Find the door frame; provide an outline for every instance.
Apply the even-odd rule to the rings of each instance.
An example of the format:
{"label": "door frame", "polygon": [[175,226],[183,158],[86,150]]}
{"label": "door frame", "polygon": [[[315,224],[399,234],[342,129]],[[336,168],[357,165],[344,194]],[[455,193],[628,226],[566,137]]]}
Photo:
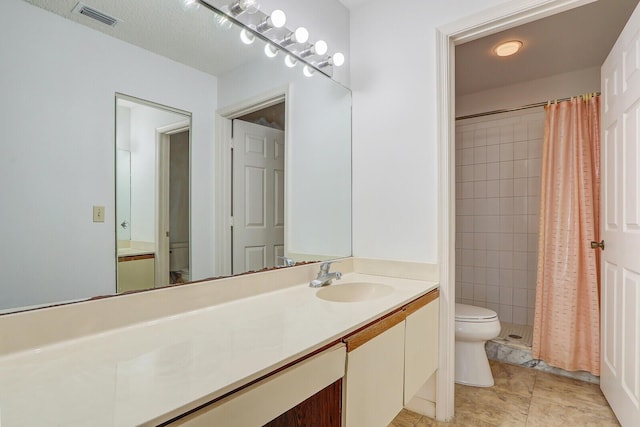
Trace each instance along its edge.
{"label": "door frame", "polygon": [[436,121],[438,144],[438,231],[439,275],[441,287],[439,350],[439,364],[436,393],[436,419],[441,420],[450,420],[454,414],[455,323],[455,115],[455,46],[499,32],[591,3],[598,0],[528,0],[524,1],[514,1],[489,8],[478,13],[454,22],[436,28],[436,77],[437,97]]}
{"label": "door frame", "polygon": [[[166,283],[160,281],[165,274],[167,279],[169,278],[170,264],[169,258],[170,248],[170,237],[165,235],[165,231],[169,229],[170,223],[169,211],[170,207],[169,191],[170,181],[170,136],[181,132],[189,131],[189,158],[191,158],[191,120],[187,119],[162,127],[156,128],[156,197],[156,211],[155,268],[155,287],[162,287],[170,284],[168,279]],[[189,171],[189,205],[191,205],[191,171]],[[191,255],[191,234],[189,229],[189,252]],[[191,256],[189,256],[189,269],[191,262]]]}
{"label": "door frame", "polygon": [[[290,85],[285,85],[270,90],[219,109],[215,112],[215,139],[214,143],[216,160],[215,185],[215,220],[214,237],[215,253],[214,258],[215,274],[219,276],[232,274],[232,245],[231,220],[230,213],[232,209],[231,179],[232,173],[231,155],[232,141],[232,120],[261,109],[266,108],[284,101],[285,105],[285,171],[290,170],[290,145],[288,141],[291,118],[291,110],[289,105],[291,92]],[[285,238],[286,242],[288,216],[288,212],[285,205]],[[289,185],[285,181],[285,204],[289,196]]]}

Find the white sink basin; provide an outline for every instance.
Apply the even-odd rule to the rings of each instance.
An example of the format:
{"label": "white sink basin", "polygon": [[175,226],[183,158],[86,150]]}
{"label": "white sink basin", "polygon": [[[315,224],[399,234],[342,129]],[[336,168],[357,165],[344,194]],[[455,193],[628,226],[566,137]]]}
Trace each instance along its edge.
{"label": "white sink basin", "polygon": [[334,302],[357,302],[373,300],[389,295],[393,292],[393,288],[387,285],[362,282],[352,282],[354,283],[336,284],[324,287],[317,291],[316,296],[321,299]]}

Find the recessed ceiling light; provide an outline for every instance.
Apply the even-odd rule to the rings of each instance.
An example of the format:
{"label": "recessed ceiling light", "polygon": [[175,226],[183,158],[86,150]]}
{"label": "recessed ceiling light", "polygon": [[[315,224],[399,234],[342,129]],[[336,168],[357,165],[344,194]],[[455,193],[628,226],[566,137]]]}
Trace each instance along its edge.
{"label": "recessed ceiling light", "polygon": [[523,45],[521,41],[514,40],[503,43],[499,45],[494,49],[495,53],[499,56],[509,56],[514,54],[518,52]]}

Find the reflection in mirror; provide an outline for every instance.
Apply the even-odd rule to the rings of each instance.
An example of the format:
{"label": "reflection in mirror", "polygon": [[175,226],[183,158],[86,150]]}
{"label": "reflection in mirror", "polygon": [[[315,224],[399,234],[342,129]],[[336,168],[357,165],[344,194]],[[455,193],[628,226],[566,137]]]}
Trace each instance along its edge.
{"label": "reflection in mirror", "polygon": [[116,101],[116,182],[117,292],[122,292],[154,288],[189,281],[189,199],[190,115],[118,94]]}
{"label": "reflection in mirror", "polygon": [[[72,12],[78,0],[3,0],[0,4],[0,20],[5,42],[0,44],[0,57],[11,59],[0,78],[0,115],[4,131],[0,161],[0,199],[5,207],[0,214],[0,267],[4,274],[0,286],[0,311],[78,300],[115,293],[120,269],[117,254],[127,247],[134,250],[142,241],[154,245],[153,288],[174,282],[199,280],[232,273],[231,148],[231,121],[249,112],[246,108],[277,97],[285,101],[284,140],[284,175],[276,185],[285,208],[271,218],[284,229],[284,246],[276,250],[298,261],[351,256],[351,198],[350,91],[320,73],[305,77],[301,66],[286,68],[282,52],[269,59],[264,53],[264,42],[257,37],[252,46],[241,43],[239,26],[217,26],[213,12],[204,7],[184,10],[179,0],[138,0],[134,2],[84,1],[99,11],[120,19],[114,28]],[[115,148],[117,114],[113,97],[120,93],[190,113],[189,180],[188,209],[169,210],[169,235],[175,234],[170,220],[181,216],[189,222],[188,235],[168,244],[169,250],[158,250],[155,187],[138,192],[136,159],[132,146]],[[259,269],[256,256],[232,272]],[[93,207],[105,207],[104,222],[93,222]],[[168,251],[182,249],[182,256],[171,259]],[[275,253],[261,258],[269,266]]]}

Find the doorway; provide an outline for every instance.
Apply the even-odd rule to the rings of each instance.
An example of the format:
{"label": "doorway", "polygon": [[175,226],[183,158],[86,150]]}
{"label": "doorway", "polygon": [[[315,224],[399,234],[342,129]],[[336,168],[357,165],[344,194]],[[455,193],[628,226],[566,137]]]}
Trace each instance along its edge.
{"label": "doorway", "polygon": [[[116,94],[116,206],[117,276],[116,291],[122,292],[160,287],[189,279],[190,217],[190,137],[191,117],[190,113],[125,95]],[[172,241],[171,234],[177,235]],[[173,242],[175,251],[171,247]]]}
{"label": "doorway", "polygon": [[437,394],[437,418],[443,420],[450,419],[453,414],[454,401],[453,378],[454,359],[455,265],[455,178],[455,147],[453,143],[455,132],[455,100],[455,78],[453,71],[455,46],[571,9],[592,2],[588,0],[562,1],[564,0],[531,2],[527,6],[507,4],[437,29],[437,55],[438,115],[439,165],[441,180],[439,185],[440,273],[440,281],[445,284],[443,303],[441,307],[440,364]]}

